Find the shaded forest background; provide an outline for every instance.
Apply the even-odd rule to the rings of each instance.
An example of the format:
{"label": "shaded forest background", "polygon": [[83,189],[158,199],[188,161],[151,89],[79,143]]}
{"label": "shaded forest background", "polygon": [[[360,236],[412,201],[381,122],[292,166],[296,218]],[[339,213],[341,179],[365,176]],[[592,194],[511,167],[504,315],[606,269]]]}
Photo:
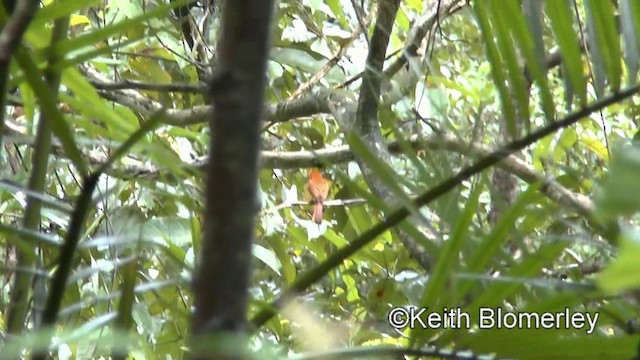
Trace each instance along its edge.
{"label": "shaded forest background", "polygon": [[[37,2],[5,1],[0,16],[1,156],[0,179],[0,236],[3,276],[0,310],[2,358],[116,359],[234,358],[399,358],[406,356],[459,359],[498,358],[630,359],[639,356],[638,301],[640,242],[638,227],[640,160],[637,128],[640,51],[640,3],[631,0],[597,1],[478,0],[474,1],[367,0],[231,1],[52,0]],[[589,335],[584,328],[524,329],[479,329],[477,309],[490,307],[510,312],[565,312],[599,314],[596,330]],[[394,308],[460,309],[472,315],[470,328],[393,328],[387,315]],[[309,170],[319,166],[332,181],[322,224],[313,223],[307,185]]]}

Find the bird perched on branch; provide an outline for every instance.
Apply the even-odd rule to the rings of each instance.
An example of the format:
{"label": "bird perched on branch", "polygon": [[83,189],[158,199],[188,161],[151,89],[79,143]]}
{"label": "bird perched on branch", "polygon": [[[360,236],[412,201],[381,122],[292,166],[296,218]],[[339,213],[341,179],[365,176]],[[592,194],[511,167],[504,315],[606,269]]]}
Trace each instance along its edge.
{"label": "bird perched on branch", "polygon": [[322,223],[324,202],[328,195],[328,190],[332,182],[324,178],[322,172],[316,169],[312,169],[309,175],[308,188],[307,186],[308,191],[311,196],[314,207],[312,219],[318,225]]}

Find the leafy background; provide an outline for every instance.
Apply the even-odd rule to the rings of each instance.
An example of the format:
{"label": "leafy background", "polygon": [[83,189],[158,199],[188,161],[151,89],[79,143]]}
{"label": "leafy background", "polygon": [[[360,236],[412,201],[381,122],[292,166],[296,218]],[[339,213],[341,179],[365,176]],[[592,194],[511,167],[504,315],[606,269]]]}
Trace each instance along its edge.
{"label": "leafy background", "polygon": [[[264,119],[262,162],[249,316],[259,325],[251,338],[251,348],[266,358],[299,354],[297,358],[313,358],[309,350],[337,357],[372,348],[371,356],[384,353],[378,345],[401,349],[410,345],[434,356],[452,350],[451,358],[474,358],[468,352],[516,358],[632,358],[638,349],[638,231],[640,153],[636,146],[638,100],[628,97],[636,92],[640,42],[640,5],[633,1],[401,1],[390,36],[377,111],[380,138],[394,156],[386,159],[355,137],[349,137],[338,113],[354,111],[378,13],[390,1],[280,1],[275,10]],[[51,348],[55,357],[85,359],[112,356],[126,313],[130,320],[128,355],[134,359],[184,358],[193,300],[189,285],[200,246],[204,192],[203,173],[210,133],[206,122],[210,107],[204,82],[214,65],[223,5],[199,4],[180,20],[174,10],[186,1],[44,1],[30,25],[10,67],[5,66],[6,86],[1,177],[0,223],[4,276],[1,308],[3,333],[23,336],[5,339],[3,352],[15,357],[29,352],[42,320],[39,315],[80,188],[82,169],[99,167],[159,109],[166,109],[160,127],[144,136],[101,177],[73,264]],[[476,315],[478,307],[501,307],[509,311],[571,311],[599,313],[598,329],[591,335],[580,329],[527,330],[487,329],[392,329],[386,318],[392,307],[458,308]],[[501,146],[583,110],[583,120],[553,132],[417,209],[410,201]],[[304,282],[307,277],[402,205],[411,211],[411,220],[384,232],[330,269],[319,281]],[[307,169],[321,162],[333,182],[324,222],[319,227],[311,221],[306,189]],[[267,308],[291,287],[303,291],[273,318]],[[373,189],[371,176],[384,185],[395,200],[390,202]],[[183,19],[193,29],[191,45],[184,36]],[[50,148],[40,137],[48,130],[55,134]],[[10,300],[19,291],[30,295],[22,301]],[[58,72],[60,87],[50,78]]]}

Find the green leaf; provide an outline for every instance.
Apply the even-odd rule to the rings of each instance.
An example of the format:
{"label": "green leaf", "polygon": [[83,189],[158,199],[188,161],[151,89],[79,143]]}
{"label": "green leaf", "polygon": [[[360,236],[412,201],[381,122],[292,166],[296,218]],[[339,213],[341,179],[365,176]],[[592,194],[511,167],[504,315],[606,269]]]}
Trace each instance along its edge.
{"label": "green leaf", "polygon": [[69,96],[61,93],[61,99],[82,113],[106,124],[110,132],[110,138],[116,140],[124,140],[130,134],[135,131],[137,124],[125,119],[117,112],[107,105],[105,100],[99,97],[93,86],[76,69],[70,68],[63,72],[62,82],[73,92],[74,96]]}
{"label": "green leaf", "polygon": [[[522,262],[514,265],[503,277],[527,279],[540,273],[541,268],[551,263],[567,246],[566,242],[560,241],[542,244],[536,252],[525,257]],[[472,314],[471,318],[474,324],[478,322],[478,309],[485,307],[491,307],[500,306],[505,299],[521,291],[526,285],[525,281],[519,282],[502,282],[496,279],[496,282],[487,287],[479,296],[477,296],[469,306],[465,307],[465,310]]]}
{"label": "green leaf", "polygon": [[57,1],[53,2],[48,5],[43,7],[37,11],[29,26],[36,27],[44,26],[47,23],[59,18],[70,15],[88,7],[101,4],[101,0],[76,0],[72,1]]}
{"label": "green leaf", "polygon": [[603,59],[607,71],[608,79],[613,91],[617,91],[620,89],[622,69],[620,61],[622,57],[616,21],[612,2],[596,0],[585,0],[585,4],[591,11],[586,14],[591,14],[592,19],[591,24],[595,28],[596,40],[599,52]]}
{"label": "green leaf", "polygon": [[347,29],[350,25],[344,13],[342,5],[340,1],[341,0],[327,0],[326,3],[329,7],[334,16],[336,16],[339,21],[341,26]]}
{"label": "green leaf", "polygon": [[[317,60],[306,51],[290,48],[276,48],[271,50],[270,59],[278,63],[298,69],[308,73],[315,74],[319,69],[325,65],[326,60]],[[334,67],[327,73],[326,78],[328,80],[332,83],[338,83],[344,81],[345,77],[338,69]]]}
{"label": "green leaf", "polygon": [[497,87],[501,102],[503,113],[507,126],[513,134],[516,127],[516,115],[506,83],[507,81],[504,71],[504,61],[501,56],[499,47],[495,44],[494,40],[497,36],[493,30],[489,21],[490,14],[486,7],[487,0],[479,0],[473,2],[473,7],[476,15],[476,19],[481,30],[482,37],[486,46],[487,56],[491,65],[491,69],[494,85]]}
{"label": "green leaf", "polygon": [[285,281],[287,285],[292,284],[295,280],[297,271],[294,264],[294,259],[291,255],[292,247],[290,243],[289,244],[290,239],[288,238],[278,236],[268,237],[268,242],[270,246],[273,250],[281,266],[282,273],[284,276]]}
{"label": "green leaf", "polygon": [[130,330],[133,324],[133,320],[132,313],[135,301],[135,292],[134,292],[137,276],[137,270],[138,263],[135,258],[131,262],[120,269],[122,278],[121,295],[118,307],[116,322],[116,327],[120,329],[121,331],[126,332]]}
{"label": "green leaf", "polygon": [[281,266],[279,261],[274,252],[258,244],[254,244],[252,252],[255,257],[261,261],[270,268],[278,275],[280,275],[280,270]]}
{"label": "green leaf", "polygon": [[566,70],[572,86],[581,102],[581,104],[586,104],[586,81],[583,75],[583,67],[579,42],[578,35],[573,29],[572,20],[572,13],[568,2],[563,0],[557,1],[545,1],[545,9],[550,21],[551,27],[556,37],[563,61],[566,65]]}
{"label": "green leaf", "polygon": [[640,260],[640,233],[636,230],[631,231],[623,231],[619,239],[619,256],[600,273],[596,279],[599,288],[608,293],[614,293],[630,289],[638,288],[640,285]]}
{"label": "green leaf", "polygon": [[640,47],[640,3],[636,1],[630,1],[630,13],[631,11],[633,21],[635,25],[636,35],[636,37],[638,44],[636,45]]}
{"label": "green leaf", "polygon": [[[93,47],[112,36],[140,27],[140,25],[152,19],[166,17],[169,12],[173,9],[186,4],[192,0],[176,0],[160,6],[135,17],[107,25],[103,28],[92,31],[80,36],[68,39],[57,44],[53,49],[48,49],[58,54],[65,54],[73,52],[85,47]],[[141,38],[146,34],[141,33],[136,37]]]}
{"label": "green leaf", "polygon": [[[467,201],[467,205],[452,230],[451,238],[446,241],[442,250],[438,257],[432,273],[424,290],[420,304],[421,307],[439,308],[442,303],[442,294],[446,291],[445,286],[459,265],[460,252],[469,236],[468,233],[477,210],[479,197],[482,192],[483,187],[481,183],[475,185]],[[411,342],[415,344],[427,339],[434,329],[420,329],[416,328],[411,333]]]}
{"label": "green leaf", "polygon": [[[539,88],[542,102],[542,107],[546,117],[547,121],[553,121],[555,118],[555,109],[552,95],[548,83],[546,75],[546,67],[544,60],[540,62],[541,57],[543,59],[544,55],[535,52],[539,44],[535,43],[523,14],[522,9],[518,1],[506,1],[502,3],[506,12],[506,16],[504,20],[511,30],[522,55],[531,73]],[[526,96],[528,99],[528,92]]]}
{"label": "green leaf", "polygon": [[[543,20],[544,16],[542,11],[544,3],[538,0],[523,0],[522,3],[524,17],[530,31],[530,35],[533,42],[533,57],[535,60],[536,66],[544,71],[545,67],[544,63],[546,54],[545,50],[545,46],[543,38]],[[527,37],[526,27],[522,27],[525,31],[521,34],[521,28],[517,26],[513,26],[517,38]],[[527,46],[531,46],[530,44],[526,44]]]}
{"label": "green leaf", "polygon": [[640,149],[635,146],[626,146],[615,148],[611,160],[608,177],[604,182],[602,186],[602,190],[596,197],[596,210],[599,217],[605,221],[610,220],[622,215],[629,215],[635,213],[640,210],[640,192],[638,191],[638,179],[640,179]]}
{"label": "green leaf", "polygon": [[[510,30],[515,28],[522,29],[526,29],[526,25],[522,16],[514,18],[508,11],[507,4],[514,2],[511,0],[493,0],[489,2],[493,16],[499,48],[506,64],[507,73],[510,84],[510,88],[518,108],[516,121],[512,124],[508,123],[509,131],[512,137],[518,137],[517,128],[523,128],[527,133],[530,129],[530,117],[528,99],[528,89],[521,69],[518,60]],[[519,24],[514,22],[514,20],[522,20]],[[519,127],[517,122],[522,122]]]}
{"label": "green leaf", "polygon": [[51,121],[53,133],[58,137],[66,154],[73,163],[77,170],[83,175],[88,174],[88,168],[78,147],[73,136],[70,128],[64,119],[56,104],[52,99],[54,98],[45,82],[43,77],[33,61],[29,56],[24,48],[19,48],[15,55],[16,59],[22,68],[29,83],[39,100],[43,111],[46,116],[46,121]]}
{"label": "green leaf", "polygon": [[607,77],[607,72],[608,68],[606,59],[605,59],[607,48],[605,37],[602,27],[598,25],[599,19],[598,15],[593,12],[598,10],[594,8],[594,1],[586,0],[585,4],[586,22],[587,38],[592,61],[596,95],[601,98],[605,93],[605,88]]}
{"label": "green leaf", "polygon": [[[526,208],[536,197],[539,187],[538,185],[532,185],[522,194],[518,198],[508,210],[503,212],[499,220],[488,235],[483,238],[476,248],[478,249],[467,260],[466,272],[471,273],[483,273],[486,267],[495,256],[502,246],[509,238],[509,232],[513,230],[515,224],[518,218],[523,215]],[[459,284],[457,301],[466,295],[472,284],[469,280]],[[458,304],[458,301],[453,302]]]}
{"label": "green leaf", "polygon": [[621,31],[625,42],[624,53],[628,74],[628,81],[630,85],[634,85],[636,83],[640,62],[640,40],[638,31],[640,27],[640,17],[635,20],[639,23],[634,22],[634,2],[636,8],[640,9],[636,0],[621,0],[620,5],[620,19]]}
{"label": "green leaf", "polygon": [[480,333],[475,337],[471,348],[480,353],[489,351],[495,352],[499,358],[536,359],[592,359],[596,360],[605,359],[630,359],[636,355],[639,336],[629,336],[607,337],[584,333],[578,336],[570,334],[563,334],[563,330],[549,329],[528,329],[524,330],[503,328],[486,334]]}
{"label": "green leaf", "polygon": [[399,204],[407,208],[413,215],[420,215],[412,200],[401,186],[396,173],[385,163],[380,159],[373,155],[373,154],[360,139],[360,138],[352,133],[347,136],[347,141],[353,151],[362,161],[366,163],[378,180],[384,184],[393,194],[398,200]]}

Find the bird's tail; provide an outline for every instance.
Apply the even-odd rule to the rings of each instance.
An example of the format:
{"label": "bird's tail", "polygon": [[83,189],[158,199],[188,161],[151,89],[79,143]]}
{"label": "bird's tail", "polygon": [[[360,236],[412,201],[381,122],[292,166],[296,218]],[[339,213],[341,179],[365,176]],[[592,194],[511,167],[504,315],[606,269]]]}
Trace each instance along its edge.
{"label": "bird's tail", "polygon": [[314,205],[313,216],[313,220],[316,224],[320,225],[322,223],[323,215],[323,204],[317,201]]}

